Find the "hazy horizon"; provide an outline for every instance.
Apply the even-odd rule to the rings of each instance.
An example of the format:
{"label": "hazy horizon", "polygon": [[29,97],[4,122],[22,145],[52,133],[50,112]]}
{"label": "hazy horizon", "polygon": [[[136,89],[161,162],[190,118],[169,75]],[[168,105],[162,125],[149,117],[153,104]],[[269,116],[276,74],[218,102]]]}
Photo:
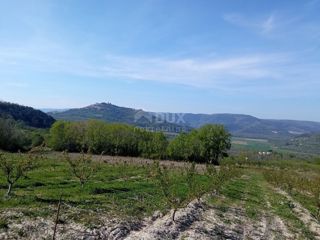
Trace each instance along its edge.
{"label": "hazy horizon", "polygon": [[32,0],[33,1],[1,1],[0,6],[0,100],[41,108],[79,108],[99,102],[108,102],[120,106],[157,112],[220,113],[246,114],[265,119],[284,119],[320,121],[319,105],[320,101],[320,0],[296,1],[268,1],[256,3],[256,1],[193,1],[143,0],[126,2],[114,1],[69,1],[65,2]]}

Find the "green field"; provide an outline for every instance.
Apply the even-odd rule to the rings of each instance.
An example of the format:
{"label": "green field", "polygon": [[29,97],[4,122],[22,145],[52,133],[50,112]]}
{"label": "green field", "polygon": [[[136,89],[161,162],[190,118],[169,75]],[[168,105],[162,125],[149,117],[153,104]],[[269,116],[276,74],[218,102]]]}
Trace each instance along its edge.
{"label": "green field", "polygon": [[[160,169],[166,168],[168,175],[162,179],[174,203],[170,202],[163,189],[159,177],[156,172],[156,165],[154,161],[145,159],[120,157],[95,157],[93,163],[97,165],[98,171],[82,188],[77,178],[72,173],[68,163],[59,153],[50,153],[37,160],[37,166],[15,184],[11,197],[1,198],[0,203],[0,233],[27,239],[35,234],[31,230],[19,229],[16,223],[21,221],[36,222],[38,218],[42,221],[49,221],[48,226],[44,227],[52,230],[60,196],[62,197],[62,204],[59,217],[58,232],[63,239],[69,239],[68,234],[70,224],[81,226],[85,229],[100,229],[102,225],[109,224],[106,219],[127,223],[131,222],[140,223],[159,210],[164,217],[173,215],[169,212],[173,207],[177,209],[177,219],[173,226],[184,224],[185,218],[180,217],[180,211],[184,212],[190,202],[194,201],[198,196],[202,196],[201,208],[197,210],[202,216],[193,220],[194,229],[202,221],[207,221],[205,216],[214,214],[217,219],[217,227],[229,228],[234,236],[245,234],[246,230],[240,233],[232,227],[241,225],[245,228],[251,226],[258,229],[257,222],[264,222],[270,229],[263,233],[278,236],[282,239],[288,234],[299,239],[317,239],[313,225],[306,225],[306,221],[320,223],[319,207],[315,195],[319,187],[320,166],[318,161],[285,160],[255,161],[250,161],[238,163],[237,159],[223,162],[222,166],[215,169],[206,169],[206,165],[197,165],[193,177],[190,177],[191,165],[180,162],[162,161]],[[7,184],[3,171],[0,175],[0,194],[5,195],[7,188]],[[307,220],[301,218],[297,211],[303,209],[311,219]],[[272,224],[275,219],[283,224],[283,229],[279,229]],[[181,237],[190,234],[189,230],[183,230]],[[80,154],[74,154],[71,158],[79,158]],[[142,227],[138,231],[145,231]],[[207,226],[205,222],[200,225]],[[295,207],[298,202],[299,208]],[[285,195],[280,192],[284,191]]]}
{"label": "green field", "polygon": [[275,148],[275,146],[266,139],[255,139],[247,138],[233,137],[232,140],[232,148],[235,150],[244,150],[261,151],[265,151],[274,150]]}
{"label": "green field", "polygon": [[243,152],[254,152],[256,153],[261,152],[265,152],[270,151],[294,156],[296,155],[302,158],[306,158],[313,157],[319,155],[319,148],[320,144],[319,139],[312,136],[311,137],[307,136],[308,137],[298,137],[290,139],[275,140],[263,139],[259,139],[236,137],[232,137],[232,146],[231,151],[236,153]]}

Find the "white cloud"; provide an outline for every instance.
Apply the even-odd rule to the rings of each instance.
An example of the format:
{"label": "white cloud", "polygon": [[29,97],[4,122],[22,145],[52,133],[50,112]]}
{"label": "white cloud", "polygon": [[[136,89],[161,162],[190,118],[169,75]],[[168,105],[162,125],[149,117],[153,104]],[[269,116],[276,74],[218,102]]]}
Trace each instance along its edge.
{"label": "white cloud", "polygon": [[262,34],[266,34],[270,33],[275,29],[276,25],[276,14],[272,13],[266,17],[252,18],[247,18],[240,14],[225,14],[223,17],[224,20],[234,25],[254,30]]}
{"label": "white cloud", "polygon": [[275,19],[274,15],[270,15],[262,24],[261,27],[262,25],[262,32],[264,33],[268,33],[272,31],[274,29],[275,25]]}
{"label": "white cloud", "polygon": [[255,91],[262,88],[274,89],[295,86],[303,76],[308,76],[308,81],[313,81],[315,76],[319,76],[319,66],[311,66],[306,63],[302,64],[296,61],[297,57],[289,54],[261,54],[241,55],[226,57],[210,57],[206,56],[189,58],[169,58],[147,57],[138,57],[110,54],[89,57],[82,55],[78,55],[60,46],[52,47],[39,46],[39,47],[29,47],[17,49],[0,49],[0,68],[6,71],[7,76],[10,72],[32,72],[33,74],[54,73],[77,76],[87,77],[89,82],[91,77],[98,78],[105,81],[112,79],[144,81],[149,81],[183,85],[207,89],[213,89],[224,90],[230,92],[241,90],[242,91]]}
{"label": "white cloud", "polygon": [[112,56],[108,55],[106,58],[106,65],[100,69],[100,73],[106,76],[111,76],[135,79],[157,81],[187,85],[199,87],[207,87],[218,88],[223,86],[227,82],[236,82],[245,79],[249,81],[268,77],[273,78],[277,76],[273,71],[269,71],[269,66],[278,64],[284,61],[284,56],[268,55],[260,55],[212,59],[168,59],[146,58],[137,58],[121,56]]}

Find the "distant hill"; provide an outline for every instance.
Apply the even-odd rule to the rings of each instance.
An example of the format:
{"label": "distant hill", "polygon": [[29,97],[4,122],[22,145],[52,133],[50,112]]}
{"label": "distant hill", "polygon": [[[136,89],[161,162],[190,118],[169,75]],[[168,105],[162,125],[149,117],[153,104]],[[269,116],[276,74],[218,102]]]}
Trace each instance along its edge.
{"label": "distant hill", "polygon": [[[164,113],[148,112],[131,108],[121,107],[108,103],[98,103],[83,108],[71,109],[61,112],[54,112],[48,113],[56,119],[69,120],[73,121],[93,119],[97,119],[109,122],[114,122],[125,123],[145,127],[165,127],[173,129],[177,129],[183,127],[188,130],[192,128],[197,128],[209,123],[218,124],[223,124],[234,136],[254,138],[281,139],[286,139],[305,134],[320,133],[320,123],[308,121],[280,120],[274,120],[260,119],[249,115],[237,114],[196,114],[188,113],[184,114],[172,113]],[[178,116],[180,121],[176,122],[172,121],[172,116]],[[165,118],[170,115],[169,119]],[[163,118],[162,121],[158,118]]]}
{"label": "distant hill", "polygon": [[180,128],[181,129],[188,132],[191,128],[188,126],[183,126],[178,124],[172,123],[165,121],[157,121],[156,116],[152,113],[130,108],[122,107],[117,106],[109,103],[98,103],[83,108],[79,108],[71,109],[65,111],[59,112],[49,112],[48,114],[58,120],[80,121],[92,119],[100,120],[112,123],[124,123],[141,127],[146,127],[151,129],[149,130],[159,130],[167,132],[180,132]]}
{"label": "distant hill", "polygon": [[300,152],[316,154],[320,155],[320,135],[319,133],[317,134],[303,134],[289,139],[273,142],[282,149],[287,150],[293,152]]}
{"label": "distant hill", "polygon": [[39,109],[39,110],[45,113],[52,112],[61,112],[69,110],[70,109],[65,108],[67,109],[53,108],[43,108]]}
{"label": "distant hill", "polygon": [[40,128],[48,128],[54,123],[55,119],[51,116],[50,116],[43,112],[42,111],[33,109],[33,108],[20,105],[6,102],[0,102],[0,117],[3,118],[10,118],[16,120],[14,121],[22,122],[26,125],[31,127]]}
{"label": "distant hill", "polygon": [[318,122],[305,121],[287,120],[278,120],[260,119],[249,115],[235,114],[193,114],[187,113],[184,117],[186,123],[192,127],[196,128],[209,123],[223,124],[234,136],[256,138],[267,138],[269,139],[286,138],[303,134],[310,133],[316,133],[320,132],[320,123]]}

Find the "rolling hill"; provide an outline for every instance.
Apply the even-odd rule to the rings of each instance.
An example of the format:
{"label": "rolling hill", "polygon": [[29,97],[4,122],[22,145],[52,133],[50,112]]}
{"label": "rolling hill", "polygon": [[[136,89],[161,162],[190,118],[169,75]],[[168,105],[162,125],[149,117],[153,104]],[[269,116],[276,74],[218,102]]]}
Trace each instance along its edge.
{"label": "rolling hill", "polygon": [[48,114],[58,120],[81,121],[92,119],[100,120],[112,123],[124,123],[141,127],[146,127],[152,130],[159,130],[167,132],[173,132],[188,131],[192,128],[186,125],[183,126],[178,124],[160,120],[156,117],[154,113],[146,112],[140,109],[140,110],[130,108],[122,107],[117,106],[109,103],[98,103],[82,108],[71,109],[61,112],[49,112]]}
{"label": "rolling hill", "polygon": [[34,109],[30,107],[20,105],[12,103],[4,102],[0,102],[0,117],[3,118],[9,118],[15,120],[15,121],[24,123],[27,126],[38,128],[48,128],[53,124],[55,120],[54,118],[39,110]]}
{"label": "rolling hill", "polygon": [[308,133],[315,133],[320,132],[320,123],[316,122],[307,121],[287,120],[282,120],[260,119],[249,115],[235,114],[185,114],[184,118],[187,124],[192,127],[196,128],[209,123],[223,124],[234,136],[256,138],[266,138],[271,139],[286,138]]}
{"label": "rolling hill", "polygon": [[[216,124],[223,124],[234,136],[254,138],[281,139],[285,138],[286,139],[304,134],[320,133],[320,122],[287,120],[278,120],[260,119],[249,115],[237,114],[203,114],[181,113],[165,113],[147,112],[142,110],[116,106],[109,103],[98,103],[83,108],[71,109],[61,112],[55,112],[47,113],[56,119],[63,120],[79,121],[80,120],[97,119],[109,122],[119,122],[144,127],[154,127],[159,128],[164,127],[175,130],[182,128],[189,130],[192,128],[198,128],[205,124],[213,123]],[[173,117],[178,116],[177,119]]]}

